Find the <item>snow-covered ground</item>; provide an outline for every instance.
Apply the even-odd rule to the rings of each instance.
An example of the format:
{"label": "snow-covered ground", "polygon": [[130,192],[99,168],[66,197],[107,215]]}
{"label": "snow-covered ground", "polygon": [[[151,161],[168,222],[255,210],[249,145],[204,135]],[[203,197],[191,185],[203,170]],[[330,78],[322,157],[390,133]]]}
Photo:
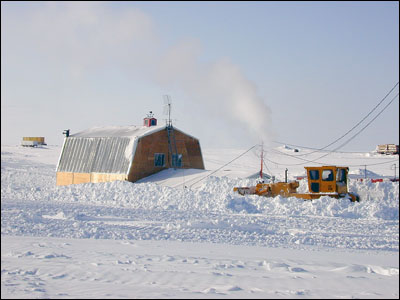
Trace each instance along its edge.
{"label": "snow-covered ground", "polygon": [[[233,192],[233,187],[254,184],[256,180],[246,178],[260,170],[259,148],[255,148],[228,165],[223,166],[244,153],[247,149],[202,149],[207,170],[166,170],[135,183],[117,182],[60,186],[55,186],[55,169],[61,150],[60,146],[28,148],[1,145],[1,298],[394,298],[399,299],[399,183],[390,181],[394,174],[393,164],[397,163],[398,177],[398,156],[385,156],[372,153],[331,153],[318,161],[350,167],[349,189],[361,197],[360,203],[326,197],[311,201],[279,197],[270,199],[256,196],[241,196]],[[304,165],[315,165],[314,160],[328,153],[301,149],[296,153],[289,146],[266,148],[264,171],[281,180],[287,167],[290,180],[305,175]],[[306,180],[300,180],[299,192],[307,191]],[[367,178],[384,178],[383,182],[372,182]]]}

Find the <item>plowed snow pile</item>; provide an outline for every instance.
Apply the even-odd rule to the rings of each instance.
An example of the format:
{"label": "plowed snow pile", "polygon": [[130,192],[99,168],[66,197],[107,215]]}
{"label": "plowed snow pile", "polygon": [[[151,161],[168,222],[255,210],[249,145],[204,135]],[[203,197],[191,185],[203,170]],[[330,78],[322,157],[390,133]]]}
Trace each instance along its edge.
{"label": "plowed snow pile", "polygon": [[[136,183],[122,182],[93,183],[65,186],[55,186],[55,170],[60,147],[29,149],[2,145],[1,165],[2,297],[86,297],[167,297],[203,297],[208,294],[218,297],[302,298],[347,296],[360,297],[398,298],[399,204],[399,183],[385,179],[381,182],[362,181],[354,177],[349,179],[349,190],[359,195],[362,201],[354,204],[346,199],[335,199],[326,196],[312,201],[283,197],[267,198],[255,196],[241,196],[233,192],[233,187],[254,184],[255,180],[237,176],[242,170],[236,164],[236,173],[229,170],[210,175],[210,171],[187,170],[180,176],[179,170],[167,170]],[[158,268],[177,271],[182,276],[167,283],[154,273],[143,282],[135,281],[139,287],[134,293],[131,288],[133,278],[116,273],[108,276],[101,272],[65,269],[48,269],[50,261],[58,262],[69,260],[75,254],[67,251],[67,243],[77,251],[81,250],[91,254],[75,257],[83,260],[98,257],[91,263],[106,264],[110,261],[97,256],[93,248],[111,246],[103,251],[114,257],[120,273],[122,267],[133,272],[146,269],[145,257],[155,272],[154,258],[159,260]],[[204,277],[197,271],[170,264],[176,260],[215,266]],[[295,277],[304,279],[311,274],[319,280],[320,289],[310,284],[296,286],[291,280]],[[126,251],[123,257],[109,249],[137,244],[139,253]],[[215,164],[217,151],[204,152],[206,166]],[[371,256],[374,263],[353,263],[347,254],[360,258]],[[92,292],[83,292],[86,286],[83,279],[92,277]],[[334,278],[346,286],[340,292],[334,284],[326,283]],[[307,181],[300,180],[299,192],[307,191]],[[257,277],[252,288],[250,279],[243,281],[244,276],[250,274]],[[263,287],[263,276],[270,277],[270,289]],[[329,261],[322,253],[338,254],[334,261]],[[184,270],[197,274],[195,278],[187,279]],[[268,248],[271,254],[272,260],[261,256]],[[149,256],[153,247],[162,247],[154,256]],[[63,288],[54,288],[57,280],[65,283]],[[291,252],[282,260],[283,251],[303,251],[300,253]],[[107,287],[106,282],[118,283],[118,288]],[[40,243],[44,248],[57,252],[41,253]],[[103,240],[102,246],[89,245],[97,240]],[[328,269],[333,270],[332,275],[321,275]],[[288,285],[287,290],[279,283],[279,278]],[[104,284],[99,290],[95,278]],[[346,165],[347,156],[337,164]],[[314,262],[309,261],[308,253],[316,258]],[[167,241],[177,252],[168,250]],[[253,250],[258,254],[254,258],[250,254]],[[242,254],[248,261],[239,261]],[[221,151],[221,157],[226,156],[227,151]],[[389,174],[375,174],[385,178]],[[210,256],[214,250],[218,257]],[[184,290],[175,285],[185,285]],[[230,258],[228,252],[236,254]],[[300,168],[296,175],[302,175]],[[45,267],[41,262],[48,262]]]}

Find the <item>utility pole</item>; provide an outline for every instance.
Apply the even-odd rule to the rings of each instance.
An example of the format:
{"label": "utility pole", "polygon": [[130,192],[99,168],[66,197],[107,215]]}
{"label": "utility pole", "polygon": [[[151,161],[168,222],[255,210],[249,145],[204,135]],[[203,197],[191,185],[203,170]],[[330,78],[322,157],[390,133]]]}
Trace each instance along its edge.
{"label": "utility pole", "polygon": [[261,181],[263,177],[263,143],[262,141],[261,150],[261,162],[260,175]]}

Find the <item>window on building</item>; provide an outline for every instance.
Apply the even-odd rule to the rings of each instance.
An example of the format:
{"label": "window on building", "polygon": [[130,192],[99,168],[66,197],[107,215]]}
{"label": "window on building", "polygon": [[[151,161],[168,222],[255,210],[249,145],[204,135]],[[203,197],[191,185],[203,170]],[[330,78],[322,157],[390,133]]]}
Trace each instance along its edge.
{"label": "window on building", "polygon": [[159,167],[164,167],[165,165],[165,154],[163,153],[155,153],[154,156],[154,166]]}
{"label": "window on building", "polygon": [[172,154],[172,166],[175,167],[182,167],[182,154]]}

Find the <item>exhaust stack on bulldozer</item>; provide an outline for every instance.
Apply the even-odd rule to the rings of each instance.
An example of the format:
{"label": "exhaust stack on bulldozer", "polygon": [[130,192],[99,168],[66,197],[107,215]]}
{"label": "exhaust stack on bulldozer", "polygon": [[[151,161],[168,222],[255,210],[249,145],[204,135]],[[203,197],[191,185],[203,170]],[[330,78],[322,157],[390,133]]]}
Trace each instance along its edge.
{"label": "exhaust stack on bulldozer", "polygon": [[236,187],[232,190],[242,195],[251,194],[268,197],[274,197],[279,195],[285,197],[295,197],[307,200],[317,199],[323,196],[327,196],[337,198],[349,198],[352,202],[359,201],[359,196],[348,191],[348,186],[347,184],[349,167],[327,166],[323,166],[321,167],[304,167],[307,171],[308,185],[309,193],[298,193],[296,189],[300,186],[298,181],[287,182],[286,178],[285,182],[269,183],[259,183],[255,186],[247,187]]}

